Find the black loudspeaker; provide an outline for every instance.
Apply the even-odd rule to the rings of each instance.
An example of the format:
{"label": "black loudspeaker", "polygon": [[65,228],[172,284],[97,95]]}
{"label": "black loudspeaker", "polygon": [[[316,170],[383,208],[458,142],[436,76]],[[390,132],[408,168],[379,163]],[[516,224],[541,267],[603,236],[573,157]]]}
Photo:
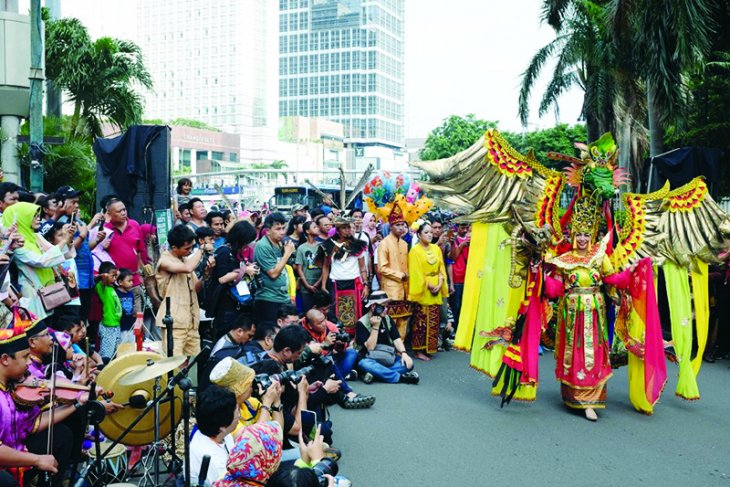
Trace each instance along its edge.
{"label": "black loudspeaker", "polygon": [[97,183],[96,204],[99,211],[101,201],[106,195],[115,194],[122,199],[127,207],[129,217],[141,223],[151,223],[154,215],[153,210],[169,209],[171,205],[171,178],[170,174],[171,130],[168,126],[139,125],[131,127],[121,135],[113,138],[97,138],[94,142],[93,147],[97,162]]}

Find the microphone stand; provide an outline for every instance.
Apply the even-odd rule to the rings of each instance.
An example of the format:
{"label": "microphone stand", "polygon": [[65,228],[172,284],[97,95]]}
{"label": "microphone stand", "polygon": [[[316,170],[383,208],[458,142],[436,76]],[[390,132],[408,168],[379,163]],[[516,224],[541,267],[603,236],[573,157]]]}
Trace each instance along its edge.
{"label": "microphone stand", "polygon": [[[174,345],[173,328],[174,320],[171,315],[171,301],[169,295],[165,299],[166,312],[162,322],[165,326],[167,348],[166,352],[168,357],[172,357],[174,354]],[[170,443],[171,466],[170,471],[177,472],[179,461],[176,451],[175,418],[175,402],[173,399],[170,403],[171,442]],[[170,371],[168,374],[168,385],[173,378],[174,371]]]}
{"label": "microphone stand", "polygon": [[92,466],[94,466],[98,479],[99,485],[104,485],[104,477],[106,470],[102,461],[101,442],[99,425],[104,419],[106,415],[106,411],[104,407],[100,402],[96,401],[97,396],[96,391],[96,382],[90,383],[89,398],[86,405],[86,411],[89,424],[94,425],[95,458],[93,462],[89,461],[80,473],[74,487],[82,487],[86,478],[88,475]]}

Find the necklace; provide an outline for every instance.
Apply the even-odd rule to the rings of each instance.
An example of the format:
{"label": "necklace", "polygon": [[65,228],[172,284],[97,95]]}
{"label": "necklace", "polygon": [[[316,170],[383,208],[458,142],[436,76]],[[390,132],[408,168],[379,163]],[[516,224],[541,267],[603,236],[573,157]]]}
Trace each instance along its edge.
{"label": "necklace", "polygon": [[427,263],[430,265],[435,265],[438,261],[437,257],[434,253],[431,245],[428,245],[425,249],[425,254]]}

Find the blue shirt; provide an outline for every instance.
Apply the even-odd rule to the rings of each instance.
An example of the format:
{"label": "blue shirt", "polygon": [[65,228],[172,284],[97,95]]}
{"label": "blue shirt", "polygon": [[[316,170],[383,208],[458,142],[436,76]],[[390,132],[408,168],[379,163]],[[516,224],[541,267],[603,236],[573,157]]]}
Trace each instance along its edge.
{"label": "blue shirt", "polygon": [[[94,269],[94,262],[91,250],[88,241],[88,233],[80,247],[76,249],[77,254],[75,258],[78,274],[77,278],[78,280],[79,289],[90,289],[94,288],[94,277],[93,273]],[[68,216],[64,215],[57,220],[62,223],[68,223],[70,219]],[[81,232],[77,231],[73,238],[78,238]],[[85,223],[77,218],[75,222]]]}

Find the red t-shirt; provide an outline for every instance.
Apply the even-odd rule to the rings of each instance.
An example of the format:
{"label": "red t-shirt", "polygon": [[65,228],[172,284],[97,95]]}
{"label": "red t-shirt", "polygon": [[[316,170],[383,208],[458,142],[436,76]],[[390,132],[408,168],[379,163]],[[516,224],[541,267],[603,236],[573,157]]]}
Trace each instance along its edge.
{"label": "red t-shirt", "polygon": [[135,286],[142,284],[142,278],[137,272],[139,268],[138,254],[142,257],[143,263],[145,263],[146,255],[141,229],[138,223],[132,219],[128,219],[127,224],[123,232],[121,232],[110,223],[105,223],[105,227],[114,233],[108,248],[106,250],[118,268],[125,268],[134,272],[133,281]]}
{"label": "red t-shirt", "polygon": [[[465,276],[470,246],[467,246],[462,249],[452,265],[452,270],[455,284],[463,284],[465,280]],[[462,238],[457,236],[455,240],[455,245],[459,245],[468,239]]]}

